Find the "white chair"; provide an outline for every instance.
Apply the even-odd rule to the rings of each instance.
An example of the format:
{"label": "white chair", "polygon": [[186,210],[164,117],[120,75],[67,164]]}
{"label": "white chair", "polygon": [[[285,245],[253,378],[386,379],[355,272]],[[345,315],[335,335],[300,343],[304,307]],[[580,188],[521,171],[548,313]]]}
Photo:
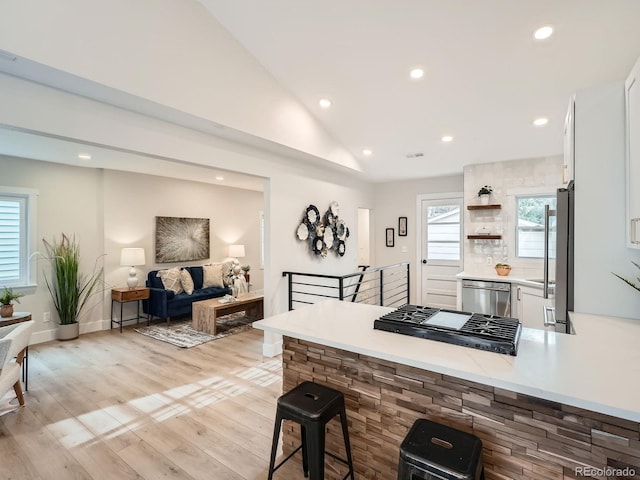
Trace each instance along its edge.
{"label": "white chair", "polygon": [[20,405],[24,405],[24,398],[20,378],[20,372],[26,349],[29,343],[34,325],[34,320],[15,324],[3,327],[0,327],[0,397],[2,397],[12,386],[16,394]]}

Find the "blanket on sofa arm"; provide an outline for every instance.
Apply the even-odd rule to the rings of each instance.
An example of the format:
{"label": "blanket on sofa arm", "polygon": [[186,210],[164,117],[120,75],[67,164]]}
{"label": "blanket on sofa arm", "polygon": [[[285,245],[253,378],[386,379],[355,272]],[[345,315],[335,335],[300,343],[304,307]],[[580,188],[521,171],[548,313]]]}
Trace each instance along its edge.
{"label": "blanket on sofa arm", "polygon": [[173,267],[182,270],[187,270],[193,282],[193,292],[190,294],[184,291],[177,293],[173,290],[166,288],[162,280],[158,274],[159,270],[153,270],[148,273],[147,278],[146,285],[150,290],[150,298],[143,301],[143,312],[156,317],[170,319],[170,318],[184,315],[191,314],[193,302],[219,297],[229,294],[230,290],[225,286],[222,277],[220,280],[221,287],[217,286],[203,287],[204,273],[203,266],[188,266],[186,267]]}

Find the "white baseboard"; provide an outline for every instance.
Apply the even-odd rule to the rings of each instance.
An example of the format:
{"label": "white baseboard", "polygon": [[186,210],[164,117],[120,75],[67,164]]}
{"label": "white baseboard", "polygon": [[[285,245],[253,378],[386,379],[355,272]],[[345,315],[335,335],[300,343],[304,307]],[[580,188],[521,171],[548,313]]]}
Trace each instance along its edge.
{"label": "white baseboard", "polygon": [[54,328],[48,330],[33,332],[30,341],[30,345],[32,345],[47,342],[56,339],[56,329]]}
{"label": "white baseboard", "polygon": [[274,357],[278,355],[282,354],[283,349],[282,342],[282,335],[275,334],[268,332],[264,332],[263,351],[263,355],[267,357]]}
{"label": "white baseboard", "polygon": [[[36,332],[31,335],[30,345],[33,345],[46,342],[51,341],[56,339],[56,332],[57,330],[54,323],[53,328]],[[110,320],[99,320],[80,324],[80,335],[93,332],[110,329]]]}

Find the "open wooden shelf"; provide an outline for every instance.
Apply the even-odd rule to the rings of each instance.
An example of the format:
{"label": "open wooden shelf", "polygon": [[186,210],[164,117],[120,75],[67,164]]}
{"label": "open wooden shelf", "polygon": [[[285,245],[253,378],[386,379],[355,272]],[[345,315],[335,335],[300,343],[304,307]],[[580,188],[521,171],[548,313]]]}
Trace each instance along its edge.
{"label": "open wooden shelf", "polygon": [[482,240],[494,240],[501,239],[503,235],[483,235],[480,234],[476,235],[467,235],[467,239]]}
{"label": "open wooden shelf", "polygon": [[497,209],[501,209],[501,205],[499,204],[490,204],[488,205],[468,205],[467,208],[469,210],[484,210]]}

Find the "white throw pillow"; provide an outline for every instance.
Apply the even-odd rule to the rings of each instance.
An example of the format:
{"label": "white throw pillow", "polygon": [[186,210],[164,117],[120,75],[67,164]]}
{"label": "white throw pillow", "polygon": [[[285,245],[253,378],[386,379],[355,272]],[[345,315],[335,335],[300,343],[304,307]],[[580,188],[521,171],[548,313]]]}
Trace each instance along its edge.
{"label": "white throw pillow", "polygon": [[225,286],[223,279],[223,264],[216,264],[209,265],[203,265],[203,288],[215,287],[222,288]]}
{"label": "white throw pillow", "polygon": [[194,292],[194,283],[192,277],[187,269],[180,270],[181,282],[182,287],[187,294],[190,295]]}
{"label": "white throw pillow", "polygon": [[157,276],[160,277],[162,282],[165,289],[174,291],[175,295],[183,292],[180,270],[178,267],[169,269],[163,270],[158,271]]}

